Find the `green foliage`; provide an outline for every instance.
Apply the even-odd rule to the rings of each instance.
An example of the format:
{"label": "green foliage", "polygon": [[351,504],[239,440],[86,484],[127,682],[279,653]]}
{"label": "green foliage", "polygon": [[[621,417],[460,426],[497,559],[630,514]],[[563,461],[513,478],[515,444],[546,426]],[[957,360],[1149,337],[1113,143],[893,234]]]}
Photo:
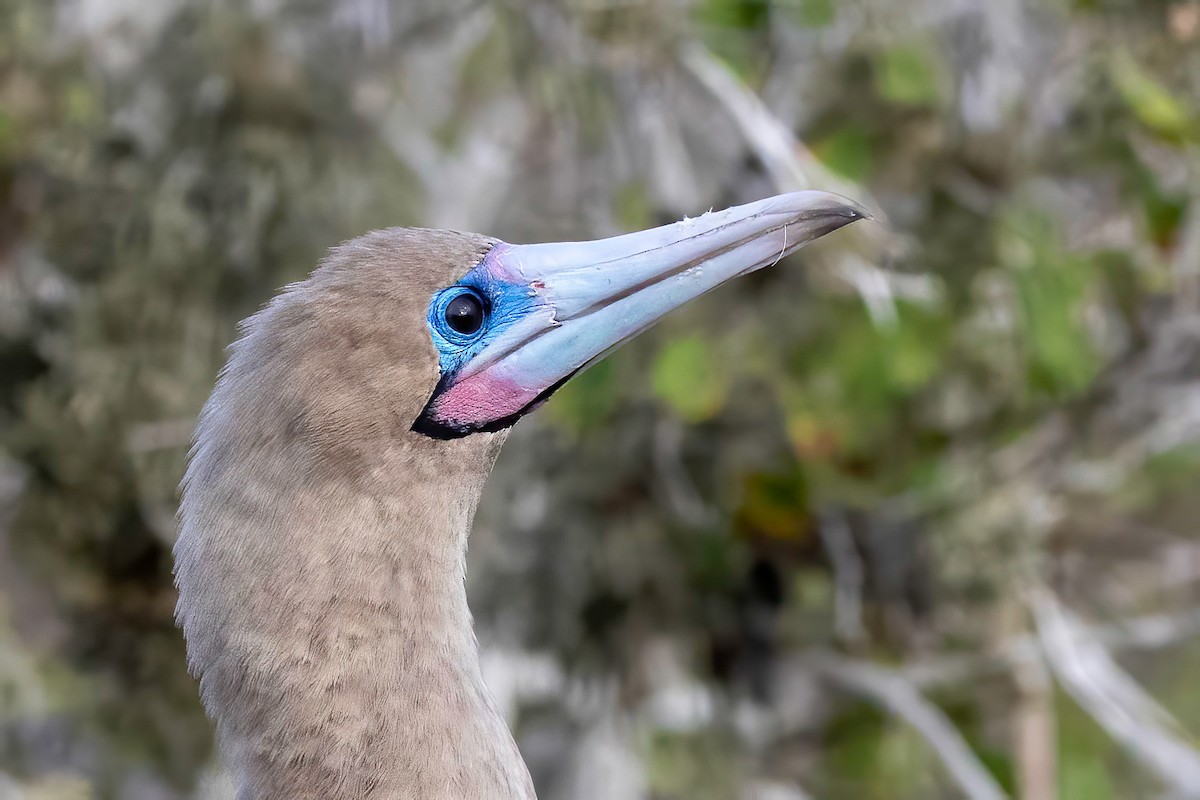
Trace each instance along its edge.
{"label": "green foliage", "polygon": [[653,226],[653,208],[645,186],[639,182],[632,182],[618,189],[614,198],[615,213],[618,223],[626,230],[634,231]]}
{"label": "green foliage", "polygon": [[999,249],[1013,280],[1021,316],[1019,326],[1031,388],[1036,392],[1045,392],[1056,397],[1067,397],[1090,386],[1101,364],[1086,325],[1085,312],[1094,284],[1090,261],[1068,254],[1056,240],[1053,230],[1044,220],[1028,219],[1001,226]]}
{"label": "green foliage", "polygon": [[744,79],[754,81],[760,76],[765,66],[765,54],[764,44],[772,15],[772,4],[767,0],[702,0],[693,6],[693,14],[701,33],[710,47],[735,71]]}
{"label": "green foliage", "polygon": [[646,744],[645,762],[648,768],[648,784],[655,797],[670,800],[730,800],[737,797],[739,781],[738,766],[731,744],[724,736],[707,733],[692,735],[657,732]]}
{"label": "green foliage", "polygon": [[798,473],[775,474],[771,473],[760,473],[747,476],[742,503],[735,518],[739,528],[744,536],[783,540],[800,540],[812,535],[814,522],[808,488],[803,475]]}
{"label": "green foliage", "polygon": [[[900,665],[986,664],[926,693],[1008,790],[1023,766],[1014,738],[1014,686],[996,654],[1015,637],[1032,636],[1022,581],[1040,579],[1091,618],[1190,612],[1200,469],[1192,409],[1200,345],[1196,332],[1200,33],[1189,28],[1189,3],[1112,1],[1028,3],[1014,15],[933,0],[920,12],[889,0],[507,3],[348,3],[337,12],[303,1],[163,4],[164,14],[72,16],[44,0],[0,0],[0,622],[0,779],[42,780],[47,760],[23,744],[41,730],[81,760],[51,767],[84,776],[100,798],[129,796],[128,775],[145,777],[155,797],[186,798],[210,752],[209,731],[173,625],[169,546],[190,428],[241,320],[287,282],[303,278],[331,244],[374,227],[419,223],[479,230],[512,241],[587,239],[811,184],[874,200],[881,217],[722,289],[578,376],[513,433],[481,513],[470,578],[482,638],[552,655],[567,673],[586,668],[615,689],[613,714],[634,720],[637,752],[655,798],[740,798],[755,779],[795,783],[817,798],[953,797],[957,789],[925,742],[901,719],[831,689],[819,692],[801,723],[775,720],[778,676],[803,679],[804,650],[839,649]],[[1157,796],[1161,788],[1074,702],[1060,695],[1049,712],[1057,726],[1059,792],[1064,799]],[[1116,655],[1195,734],[1195,646]],[[693,731],[660,730],[644,706],[678,679],[702,682],[715,698],[712,722]],[[527,723],[528,742],[554,742],[534,774],[551,787],[578,756],[570,705],[553,700]],[[859,561],[862,638],[849,641],[838,628],[847,584],[825,541],[837,521]],[[729,96],[709,90],[679,53],[708,55],[734,78]],[[774,120],[749,119],[740,91],[758,94]],[[761,739],[737,734],[746,715],[770,720]],[[356,16],[386,6],[388,24]]]}
{"label": "green foliage", "polygon": [[686,421],[694,423],[710,419],[722,409],[728,395],[729,376],[713,347],[699,336],[687,336],[668,341],[654,363],[652,382],[653,392]]}
{"label": "green foliage", "polygon": [[1119,792],[1113,773],[1113,761],[1116,753],[1111,741],[1106,738],[1101,730],[1075,706],[1069,698],[1060,695],[1056,705],[1057,717],[1062,730],[1058,740],[1059,744],[1058,758],[1060,765],[1059,790],[1064,800],[1081,800],[1093,798],[1104,800],[1127,796]]}
{"label": "green foliage", "polygon": [[931,768],[928,752],[914,732],[870,707],[861,705],[842,715],[830,728],[832,750],[838,754],[831,762],[827,788],[823,796],[836,800],[855,798],[878,800],[899,796],[928,796],[933,789],[929,779]]}
{"label": "green foliage", "polygon": [[1200,116],[1172,94],[1167,88],[1139,66],[1128,52],[1122,51],[1116,54],[1110,63],[1111,77],[1120,95],[1139,122],[1158,135],[1169,141],[1181,143],[1195,138],[1200,130]]}
{"label": "green foliage", "polygon": [[863,126],[852,125],[833,132],[812,145],[813,152],[828,167],[845,178],[855,181],[863,181],[869,177],[872,167],[874,147],[870,134]]}
{"label": "green foliage", "polygon": [[836,20],[837,7],[836,0],[801,0],[794,6],[797,19],[802,25],[813,28],[822,28],[830,25]]}
{"label": "green foliage", "polygon": [[596,430],[611,421],[612,412],[617,408],[621,398],[620,369],[618,357],[611,357],[597,363],[578,375],[556,392],[546,406],[546,413],[561,424],[581,432]]}
{"label": "green foliage", "polygon": [[1188,496],[1194,489],[1194,477],[1200,469],[1200,447],[1193,444],[1161,451],[1147,459],[1142,467],[1110,497],[1113,503],[1127,512],[1144,513],[1167,508],[1176,498]]}
{"label": "green foliage", "polygon": [[878,56],[876,70],[876,87],[881,97],[891,102],[903,105],[916,106],[935,105],[940,99],[939,77],[943,72],[936,60],[936,51],[928,45],[902,45],[882,51]]}
{"label": "green foliage", "polygon": [[749,31],[762,30],[767,26],[770,16],[770,4],[765,0],[705,0],[700,5],[697,13],[700,19],[707,24],[723,28],[741,29]]}

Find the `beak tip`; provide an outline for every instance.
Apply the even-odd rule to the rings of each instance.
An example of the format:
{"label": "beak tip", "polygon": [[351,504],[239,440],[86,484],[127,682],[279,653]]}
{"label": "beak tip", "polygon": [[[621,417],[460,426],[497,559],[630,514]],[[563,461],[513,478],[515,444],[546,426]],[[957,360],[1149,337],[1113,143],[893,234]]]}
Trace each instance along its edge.
{"label": "beak tip", "polygon": [[860,206],[856,206],[850,210],[851,221],[863,220],[868,221],[875,221],[876,217],[873,213],[864,207]]}
{"label": "beak tip", "polygon": [[770,212],[794,215],[800,219],[820,219],[834,226],[823,231],[827,233],[860,220],[876,220],[875,215],[859,203],[841,195],[819,190],[805,190],[771,198]]}
{"label": "beak tip", "polygon": [[831,203],[826,209],[829,214],[846,218],[847,224],[860,220],[874,221],[876,217],[869,210],[860,204],[843,196],[830,194]]}
{"label": "beak tip", "polygon": [[853,224],[860,221],[872,221],[876,218],[868,209],[853,201],[837,195],[829,195],[827,201],[812,209],[810,218],[815,224],[813,238],[818,238]]}

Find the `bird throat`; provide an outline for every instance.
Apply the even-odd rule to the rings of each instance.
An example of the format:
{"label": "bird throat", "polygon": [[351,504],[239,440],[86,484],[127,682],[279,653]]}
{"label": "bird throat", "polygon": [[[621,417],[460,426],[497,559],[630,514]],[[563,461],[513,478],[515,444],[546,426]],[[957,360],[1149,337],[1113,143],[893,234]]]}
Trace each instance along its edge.
{"label": "bird throat", "polygon": [[[288,461],[226,463],[213,480],[191,481],[187,499],[201,507],[221,507],[221,515],[189,519],[185,505],[177,571],[181,593],[180,618],[188,638],[190,660],[239,789],[239,800],[278,798],[485,798],[530,800],[534,795],[528,773],[506,726],[484,686],[464,583],[467,537],[486,474],[448,477],[446,471],[415,469],[412,455],[401,448],[382,457],[393,459],[353,478],[320,481],[277,466]],[[199,472],[205,468],[203,450],[197,454]]]}

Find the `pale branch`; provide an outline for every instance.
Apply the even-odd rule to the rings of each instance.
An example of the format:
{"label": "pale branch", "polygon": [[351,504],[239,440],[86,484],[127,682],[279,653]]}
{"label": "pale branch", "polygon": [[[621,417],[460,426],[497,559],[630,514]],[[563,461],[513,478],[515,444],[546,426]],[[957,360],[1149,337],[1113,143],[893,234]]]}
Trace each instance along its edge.
{"label": "pale branch", "polygon": [[692,43],[681,50],[680,57],[685,68],[726,111],[742,135],[751,151],[758,157],[778,188],[784,192],[816,188],[840,193],[873,205],[862,186],[841,179],[820,163],[783,122],[768,109],[761,99],[746,87],[702,45]]}
{"label": "pale branch", "polygon": [[[763,165],[778,190],[786,192],[818,188],[852,197],[869,208],[878,209],[879,205],[866,188],[838,176],[820,162],[811,151],[761,100],[701,44],[690,43],[679,50],[681,65],[710,95],[733,121],[749,149]],[[902,242],[884,221],[870,226],[856,226],[845,233],[843,238],[852,246],[844,247],[836,258],[830,257],[837,272],[859,292],[877,324],[890,324],[895,318],[894,297],[899,296],[922,303],[937,297],[937,291],[930,281],[909,276],[897,276],[876,266],[876,262],[885,261],[900,249]],[[861,257],[855,250],[872,253],[870,258]]]}
{"label": "pale branch", "polygon": [[[903,674],[918,686],[926,687],[977,679],[1016,668],[1023,664],[1042,659],[1037,637],[1024,635],[1008,641],[990,655],[945,656],[929,658],[909,664],[902,669]],[[1172,645],[1200,634],[1200,607],[1175,614],[1156,614],[1137,617],[1093,628],[1090,635],[1109,649],[1156,649]]]}
{"label": "pale branch", "polygon": [[742,796],[743,800],[811,800],[812,796],[794,784],[787,784],[763,781],[758,781],[749,786]]}
{"label": "pale branch", "polygon": [[1008,797],[995,779],[977,757],[946,715],[935,705],[924,698],[915,685],[898,672],[860,661],[834,656],[824,656],[815,661],[820,674],[831,683],[876,703],[904,721],[919,733],[942,762],[950,775],[970,800],[999,800]]}
{"label": "pale branch", "polygon": [[847,643],[858,643],[866,638],[862,617],[862,596],[864,581],[864,569],[848,523],[843,513],[829,513],[822,515],[818,527],[824,548],[832,566],[835,582],[835,632],[840,640]]}
{"label": "pale branch", "polygon": [[712,524],[715,518],[714,512],[705,501],[688,474],[682,458],[683,428],[680,422],[672,416],[662,415],[655,426],[653,456],[655,469],[671,508],[679,518],[691,527],[700,528]]}
{"label": "pale branch", "polygon": [[1200,798],[1200,753],[1187,742],[1177,721],[1116,663],[1107,649],[1048,589],[1038,589],[1032,593],[1032,608],[1042,652],[1059,683],[1102,728],[1145,768],[1154,774],[1180,797]]}

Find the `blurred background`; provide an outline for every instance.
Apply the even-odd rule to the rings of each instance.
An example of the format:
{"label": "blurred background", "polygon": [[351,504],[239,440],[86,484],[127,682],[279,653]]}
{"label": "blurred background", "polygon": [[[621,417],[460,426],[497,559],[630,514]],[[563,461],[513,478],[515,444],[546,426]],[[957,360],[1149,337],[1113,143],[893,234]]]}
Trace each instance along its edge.
{"label": "blurred background", "polygon": [[1200,798],[1200,81],[1200,4],[1187,0],[209,0],[0,0],[0,798],[230,799],[172,618],[171,554],[177,491],[191,429],[239,320],[312,267],[331,244],[380,226],[418,225],[478,230],[515,242],[602,237],[801,187],[837,190],[877,209],[881,222],[850,227],[781,264],[698,301],[574,381],[510,437],[472,539],[470,586],[489,682],[511,719],[544,800]]}

